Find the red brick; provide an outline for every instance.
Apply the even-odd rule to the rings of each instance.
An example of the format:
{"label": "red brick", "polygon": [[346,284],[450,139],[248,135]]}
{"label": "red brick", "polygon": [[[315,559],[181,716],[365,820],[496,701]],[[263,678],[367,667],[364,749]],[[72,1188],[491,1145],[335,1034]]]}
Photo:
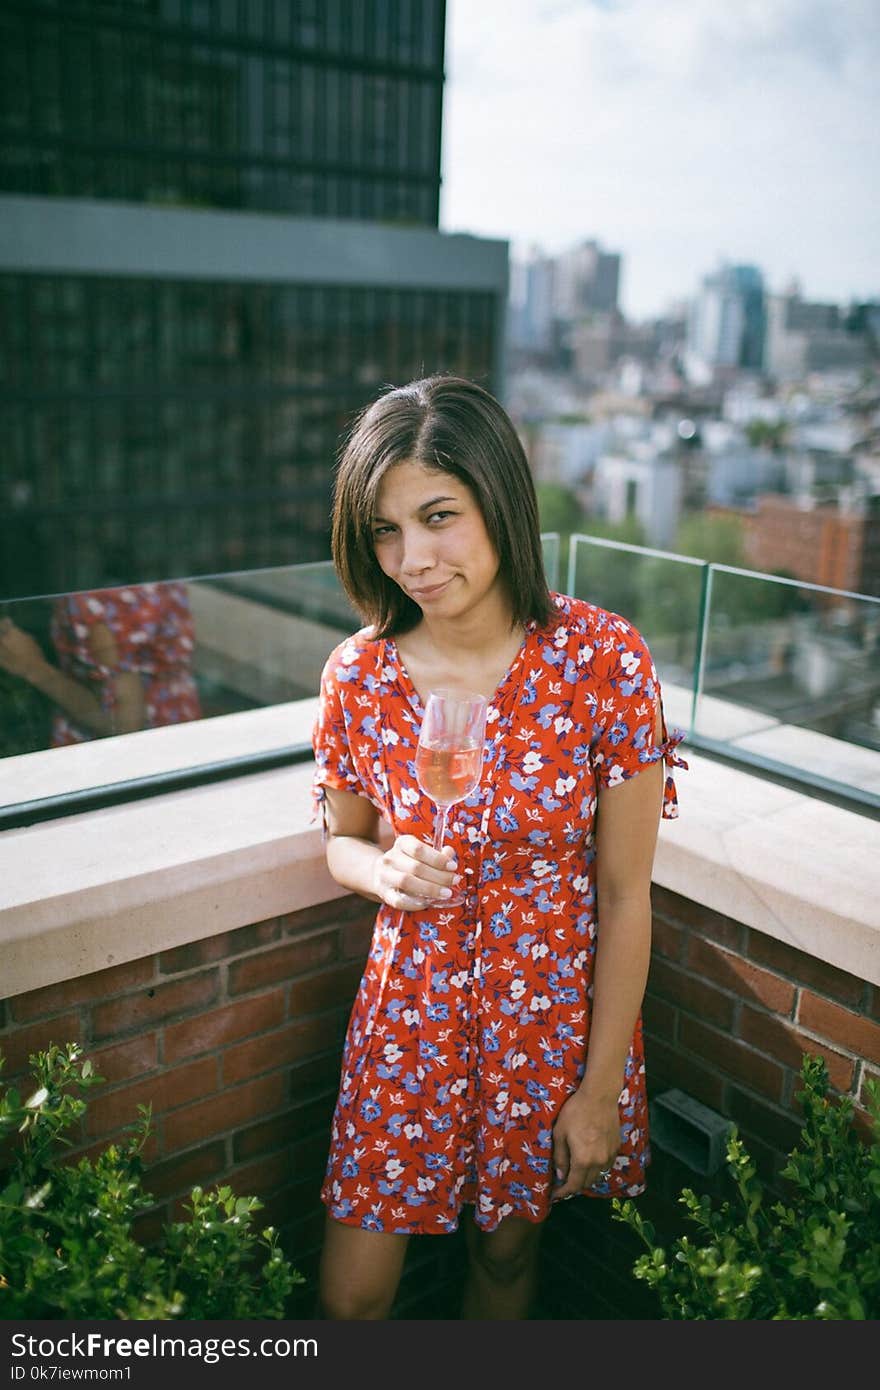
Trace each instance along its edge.
{"label": "red brick", "polygon": [[277,918],[212,936],[160,953],[159,967],[162,974],[181,973],[264,946],[278,939],[281,930]]}
{"label": "red brick", "polygon": [[317,1015],[307,1020],[293,1023],[288,1026],[230,1048],[222,1056],[223,1078],[224,1084],[234,1084],[266,1071],[288,1066],[318,1052],[333,1046],[337,1036],[337,1025],[333,1015]]}
{"label": "red brick", "polygon": [[339,1048],[335,1048],[327,1053],[312,1058],[290,1070],[290,1095],[295,1102],[299,1103],[331,1090],[335,1093],[339,1087],[341,1072],[341,1054]]}
{"label": "red brick", "polygon": [[28,1059],[30,1054],[46,1050],[52,1042],[62,1047],[69,1042],[83,1042],[83,1033],[79,1013],[71,1012],[64,1015],[13,1030],[0,1038],[0,1050],[5,1061],[1,1076],[5,1083],[25,1072],[30,1073]]}
{"label": "red brick", "polygon": [[646,1058],[646,1071],[649,1095],[654,1096],[666,1089],[681,1089],[712,1109],[721,1110],[724,1092],[722,1079],[677,1047],[671,1048],[650,1038],[645,1044]]}
{"label": "red brick", "polygon": [[848,1091],[852,1085],[854,1069],[853,1060],[807,1037],[791,1022],[743,1005],[739,1032],[744,1042],[770,1055],[796,1072],[800,1071],[805,1051],[823,1056],[828,1064],[831,1083],[840,1091]]}
{"label": "red brick", "polygon": [[375,919],[378,904],[367,902],[361,895],[349,894],[342,897],[301,909],[297,912],[283,915],[278,919],[282,932],[286,936],[293,936],[306,932],[311,933],[325,927],[338,927],[349,921],[365,918]]}
{"label": "red brick", "polygon": [[[288,1154],[283,1151],[272,1155],[265,1156],[234,1170],[228,1178],[235,1192],[239,1195],[255,1196],[264,1201],[290,1182],[290,1163]],[[261,1224],[265,1224],[266,1217],[263,1213],[260,1218]]]}
{"label": "red brick", "polygon": [[685,933],[681,928],[659,917],[655,914],[652,920],[652,952],[654,956],[662,956],[672,961],[679,961],[683,955],[685,940]]}
{"label": "red brick", "polygon": [[285,1080],[279,1072],[255,1080],[245,1085],[226,1090],[220,1095],[177,1111],[165,1118],[164,1125],[166,1149],[172,1151],[185,1148],[201,1139],[238,1130],[248,1121],[278,1109],[284,1100]]}
{"label": "red brick", "polygon": [[234,1148],[236,1162],[283,1148],[288,1156],[292,1145],[317,1136],[318,1149],[323,1144],[324,1159],[329,1147],[329,1127],[336,1102],[336,1094],[334,1090],[281,1113],[239,1132],[235,1137]]}
{"label": "red brick", "polygon": [[216,999],[219,989],[219,971],[215,969],[163,984],[107,1003],[97,1004],[92,1009],[93,1036],[97,1039],[127,1033],[206,1005]]}
{"label": "red brick", "polygon": [[153,957],[146,957],[104,970],[95,972],[16,996],[11,1001],[11,1010],[16,1023],[53,1015],[72,1007],[91,1002],[97,998],[106,999],[134,988],[151,980],[155,971]]}
{"label": "red brick", "polygon": [[223,1171],[225,1164],[225,1151],[223,1142],[218,1140],[201,1148],[192,1150],[180,1156],[175,1155],[160,1163],[150,1166],[145,1173],[144,1188],[152,1195],[158,1198],[166,1198],[184,1192],[189,1193],[193,1185],[205,1185],[212,1182]]}
{"label": "red brick", "polygon": [[151,1104],[154,1117],[197,1099],[213,1093],[217,1090],[218,1066],[216,1058],[212,1057],[177,1066],[129,1086],[123,1087],[105,1096],[97,1096],[91,1101],[87,1115],[88,1134],[94,1135],[110,1133],[136,1120],[138,1104]]}
{"label": "red brick", "polygon": [[801,994],[797,1018],[802,1027],[827,1039],[872,1062],[880,1062],[880,1026],[869,1019],[841,1007],[804,989]]}
{"label": "red brick", "polygon": [[811,988],[816,992],[830,997],[845,1005],[856,1008],[860,1006],[866,989],[865,982],[853,975],[838,969],[785,943],[750,929],[747,938],[746,953],[750,959]]}
{"label": "red brick", "polygon": [[643,1001],[642,1008],[642,1017],[646,1034],[668,1040],[673,1045],[675,1040],[675,1028],[677,1016],[676,1009],[649,990]]}
{"label": "red brick", "polygon": [[787,1015],[793,1010],[796,994],[795,987],[788,981],[753,964],[741,957],[696,937],[692,937],[688,942],[687,960],[689,967],[746,1000],[750,997],[777,1013]]}
{"label": "red brick", "polygon": [[347,923],[342,929],[342,945],[341,954],[344,959],[359,959],[362,963],[366,960],[373,934],[374,921],[372,917],[365,920],[358,920]]}
{"label": "red brick", "polygon": [[[664,901],[661,914],[682,926],[688,927],[702,934],[710,940],[736,950],[741,948],[746,930],[743,924],[690,899],[669,893]],[[656,890],[652,890],[652,900],[656,901],[654,894]]]}
{"label": "red brick", "polygon": [[701,1058],[703,1062],[711,1062],[728,1075],[738,1080],[749,1089],[778,1103],[782,1095],[783,1071],[779,1066],[736,1040],[704,1026],[696,1020],[682,1015],[679,1022],[679,1043]]}
{"label": "red brick", "polygon": [[164,1227],[170,1219],[170,1213],[168,1207],[163,1204],[143,1213],[134,1219],[131,1229],[133,1236],[137,1242],[148,1249],[159,1244],[163,1237]]}
{"label": "red brick", "polygon": [[231,1041],[265,1032],[275,1027],[283,1020],[285,1010],[283,989],[279,988],[247,1000],[241,1000],[176,1023],[168,1024],[164,1031],[164,1058],[167,1063],[174,1062],[183,1057],[218,1048]]}
{"label": "red brick", "polygon": [[235,995],[271,984],[282,983],[325,965],[336,958],[338,947],[338,932],[334,930],[300,940],[244,958],[231,964],[228,975],[229,995]]}
{"label": "red brick", "polygon": [[290,991],[288,1010],[291,1018],[318,1012],[343,1004],[352,1005],[363,971],[362,966],[358,963],[336,966],[303,980],[295,982]]}
{"label": "red brick", "polygon": [[755,1136],[782,1154],[787,1154],[797,1143],[802,1128],[792,1116],[770,1106],[732,1084],[727,1089],[727,1116],[735,1121],[748,1143],[749,1136]]}
{"label": "red brick", "polygon": [[89,1053],[96,1072],[110,1085],[135,1078],[158,1067],[158,1032],[153,1032],[138,1036],[126,1042],[98,1049]]}
{"label": "red brick", "polygon": [[736,1000],[714,988],[698,977],[676,968],[659,959],[653,959],[651,965],[647,987],[684,1010],[727,1031],[732,1029],[736,1006]]}
{"label": "red brick", "polygon": [[336,1100],[335,1090],[303,1105],[298,1105],[237,1133],[234,1142],[235,1162],[283,1149],[288,1157],[288,1162],[292,1162],[293,1145],[306,1144],[317,1145],[315,1152],[325,1155],[321,1162],[326,1161],[329,1144],[329,1127]]}
{"label": "red brick", "polygon": [[[319,1197],[320,1183],[311,1176],[295,1183],[286,1188],[286,1208],[284,1225],[288,1226],[300,1219],[318,1217],[323,1227],[324,1209]],[[292,1246],[292,1250],[298,1250],[297,1246]],[[296,1261],[296,1256],[291,1257]]]}

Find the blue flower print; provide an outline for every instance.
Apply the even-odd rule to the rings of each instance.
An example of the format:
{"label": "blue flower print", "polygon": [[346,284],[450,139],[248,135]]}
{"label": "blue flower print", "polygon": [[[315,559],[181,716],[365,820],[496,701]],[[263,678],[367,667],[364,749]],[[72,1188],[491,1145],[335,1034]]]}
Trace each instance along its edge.
{"label": "blue flower print", "polygon": [[425,1007],[426,1016],[429,1021],[433,1022],[446,1021],[449,1017],[449,1007],[447,1003],[443,1002],[428,1002]]}
{"label": "blue flower print", "polygon": [[380,1232],[384,1230],[384,1225],[380,1217],[374,1213],[368,1213],[362,1219],[361,1225],[363,1229]]}
{"label": "blue flower print", "polygon": [[516,832],[519,828],[519,823],[507,802],[499,806],[494,809],[494,819],[499,828],[502,832],[509,833]]}
{"label": "blue flower print", "polygon": [[360,1172],[360,1167],[353,1154],[346,1154],[343,1159],[342,1164],[342,1175],[348,1178],[357,1177]]}
{"label": "blue flower print", "polygon": [[502,910],[493,914],[490,920],[490,929],[493,935],[499,939],[504,937],[510,934],[512,927],[510,919]]}
{"label": "blue flower print", "polygon": [[362,1102],[360,1111],[362,1118],[369,1123],[381,1117],[382,1112],[381,1108],[375,1100],[368,1098]]}
{"label": "blue flower print", "polygon": [[628,726],[624,720],[618,719],[613,724],[608,735],[609,741],[615,746],[620,744],[627,736],[629,732]]}
{"label": "blue flower print", "polygon": [[559,713],[561,708],[558,704],[549,704],[541,707],[534,717],[536,721],[542,728],[546,729],[550,728],[555,718]]}

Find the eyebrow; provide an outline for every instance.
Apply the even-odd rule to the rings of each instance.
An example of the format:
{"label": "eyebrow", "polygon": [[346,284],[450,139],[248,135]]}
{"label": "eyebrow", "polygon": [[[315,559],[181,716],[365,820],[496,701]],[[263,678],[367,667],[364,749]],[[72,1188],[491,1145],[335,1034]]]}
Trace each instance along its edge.
{"label": "eyebrow", "polygon": [[[420,505],[417,510],[420,514],[444,502],[458,502],[459,498],[447,496],[440,496],[427,501]],[[375,513],[372,521],[376,522],[381,521],[386,523],[389,519]]]}

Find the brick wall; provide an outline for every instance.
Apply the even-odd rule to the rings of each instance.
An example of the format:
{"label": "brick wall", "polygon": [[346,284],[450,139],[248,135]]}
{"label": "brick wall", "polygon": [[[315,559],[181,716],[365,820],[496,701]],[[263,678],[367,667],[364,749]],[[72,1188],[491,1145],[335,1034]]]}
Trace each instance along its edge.
{"label": "brick wall", "polygon": [[[643,1013],[649,1099],[672,1087],[683,1091],[737,1124],[765,1182],[776,1188],[779,1170],[800,1133],[799,1072],[804,1051],[824,1056],[833,1087],[854,1097],[857,1126],[868,1136],[863,1087],[868,1077],[880,1078],[880,989],[731,919],[655,886],[652,961]],[[555,1317],[647,1318],[660,1316],[655,1297],[631,1276],[632,1263],[644,1249],[628,1229],[612,1219],[607,1203],[593,1200],[568,1203],[551,1217],[543,1250],[544,1308],[556,1308]],[[654,1145],[647,1192],[638,1200],[643,1214],[666,1240],[687,1229],[677,1197],[683,1186],[692,1186],[718,1199],[729,1194],[725,1170],[707,1179]]]}
{"label": "brick wall", "polygon": [[[0,1005],[0,1048],[6,1059],[6,1082],[26,1069],[28,1054],[52,1042],[80,1041],[107,1083],[92,1093],[77,1152],[96,1150],[135,1119],[139,1102],[153,1104],[153,1133],[146,1152],[146,1187],[158,1198],[143,1235],[179,1213],[193,1183],[230,1182],[239,1193],[260,1196],[289,1256],[310,1281],[291,1306],[291,1316],[310,1317],[323,1216],[318,1195],[339,1071],[341,1040],[367,948],[375,908],[353,896],[8,999]],[[860,1100],[866,1075],[880,1075],[880,990],[722,916],[655,887],[654,951],[644,1013],[650,1093],[676,1086],[736,1122],[766,1175],[772,1177],[797,1136],[797,1074],[804,1049],[826,1057],[833,1084]],[[638,1250],[628,1230],[611,1221],[607,1202],[588,1200],[562,1204],[551,1216],[544,1245],[540,1315],[553,1318],[658,1316],[651,1296],[628,1273]],[[461,1237],[412,1240],[396,1317],[454,1317],[464,1253]],[[680,1224],[675,1195],[695,1175],[656,1149],[642,1209],[662,1232]]]}

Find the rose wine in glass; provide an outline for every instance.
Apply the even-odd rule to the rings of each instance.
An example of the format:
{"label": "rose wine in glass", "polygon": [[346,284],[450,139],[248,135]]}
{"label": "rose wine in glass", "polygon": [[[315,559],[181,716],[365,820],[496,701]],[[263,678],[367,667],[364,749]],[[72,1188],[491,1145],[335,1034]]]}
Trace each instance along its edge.
{"label": "rose wine in glass", "polygon": [[[418,742],[415,762],[417,783],[436,805],[433,847],[438,850],[443,846],[449,807],[470,795],[480,783],[488,702],[480,695],[437,689],[429,694]],[[454,905],[463,902],[463,893],[458,893],[443,901],[443,905]]]}

